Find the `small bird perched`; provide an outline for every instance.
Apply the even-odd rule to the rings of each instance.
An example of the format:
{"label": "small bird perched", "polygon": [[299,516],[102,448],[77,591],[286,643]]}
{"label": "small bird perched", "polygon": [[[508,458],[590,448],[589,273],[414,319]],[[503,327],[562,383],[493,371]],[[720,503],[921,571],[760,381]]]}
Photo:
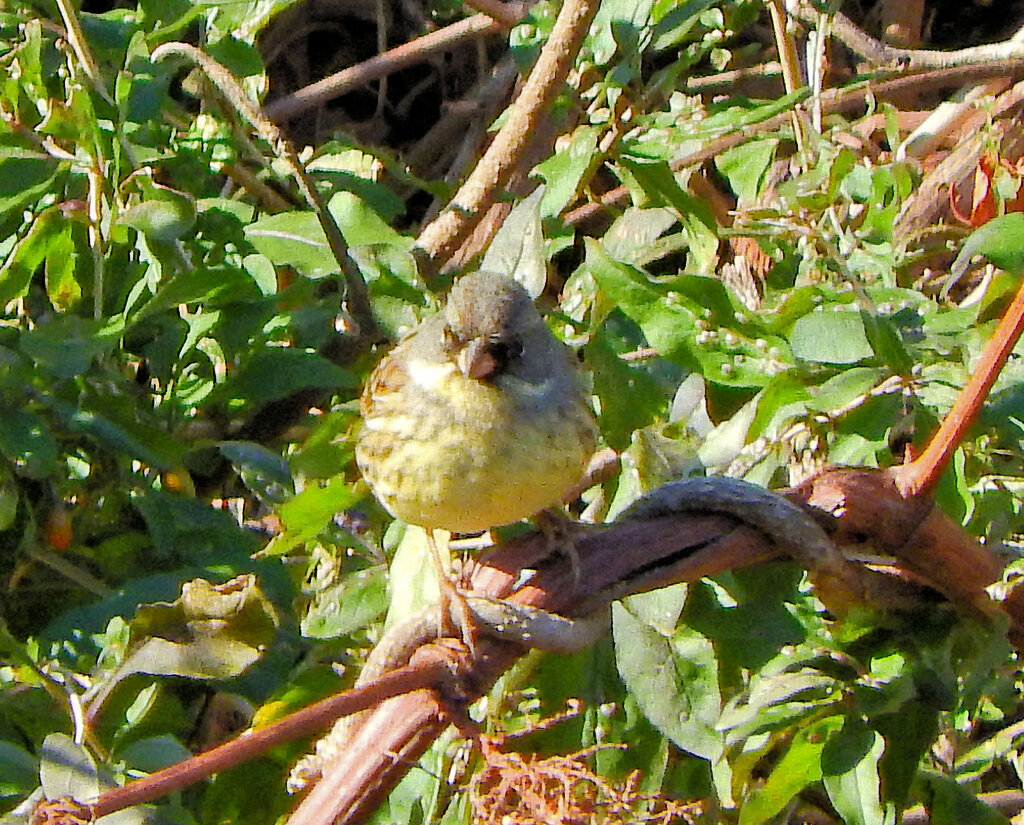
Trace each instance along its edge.
{"label": "small bird perched", "polygon": [[581,477],[595,448],[597,429],[570,350],[550,333],[525,289],[510,277],[479,271],[461,278],[452,289],[444,311],[425,320],[381,361],[370,376],[361,399],[364,424],[356,446],[357,464],[381,503],[393,516],[426,529],[471,532],[512,523],[559,504]]}

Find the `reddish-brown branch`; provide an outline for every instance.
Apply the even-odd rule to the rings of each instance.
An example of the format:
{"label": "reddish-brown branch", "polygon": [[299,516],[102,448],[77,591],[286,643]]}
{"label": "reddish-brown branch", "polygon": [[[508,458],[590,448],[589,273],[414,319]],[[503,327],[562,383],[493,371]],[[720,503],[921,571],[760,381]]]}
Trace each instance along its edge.
{"label": "reddish-brown branch", "polygon": [[433,656],[422,655],[409,666],[392,671],[369,685],[336,695],[301,710],[271,726],[250,732],[188,760],[168,767],[149,776],[103,794],[90,807],[95,818],[135,805],[151,801],[248,760],[272,747],[322,730],[339,717],[375,707],[388,698],[431,686],[439,685],[452,674],[450,657],[436,652]]}
{"label": "reddish-brown branch", "polygon": [[[340,758],[325,766],[323,777],[293,814],[290,825],[317,825],[356,821],[377,806],[448,724],[451,701],[468,702],[483,694],[523,650],[512,644],[482,639],[453,688],[451,658],[432,644],[418,652],[410,665],[356,691],[335,697],[278,723],[101,797],[93,807],[97,816],[154,798],[236,764],[275,744],[326,726],[339,715],[373,706],[368,717]],[[775,557],[779,553],[758,530],[725,517],[688,514],[591,527],[573,538],[578,560],[550,552],[549,539],[531,535],[498,547],[467,572],[467,586],[479,593],[569,615],[585,615],[624,595],[745,567]],[[990,615],[993,609],[983,588],[999,574],[999,563],[992,553],[920,498],[910,502],[902,498],[889,474],[873,470],[831,470],[786,494],[793,501],[808,507],[842,545],[869,539],[876,548],[890,549],[917,584],[889,578],[888,589],[867,588],[870,593],[899,605],[924,583],[948,595],[955,603],[977,615]],[[1024,626],[1014,605],[1004,603],[1011,620],[1011,637],[1019,642],[1024,636],[1013,629]],[[524,567],[538,571],[525,587],[515,588]]]}
{"label": "reddish-brown branch", "polygon": [[1014,299],[982,353],[966,385],[921,456],[909,464],[893,469],[893,475],[903,495],[908,498],[924,494],[933,489],[951,460],[956,449],[975,420],[999,374],[1024,330],[1024,281]]}

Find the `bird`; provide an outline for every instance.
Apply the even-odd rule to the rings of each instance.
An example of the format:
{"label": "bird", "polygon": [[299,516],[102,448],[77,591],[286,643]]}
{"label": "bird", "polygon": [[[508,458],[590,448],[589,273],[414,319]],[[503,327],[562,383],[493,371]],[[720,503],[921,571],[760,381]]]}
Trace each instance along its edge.
{"label": "bird", "polygon": [[372,372],[361,396],[362,427],[355,448],[357,465],[379,503],[393,516],[431,532],[473,533],[517,522],[559,505],[581,479],[597,443],[598,429],[573,351],[551,333],[524,287],[509,276],[482,270],[465,275],[452,286],[444,310],[424,320],[383,358]]}

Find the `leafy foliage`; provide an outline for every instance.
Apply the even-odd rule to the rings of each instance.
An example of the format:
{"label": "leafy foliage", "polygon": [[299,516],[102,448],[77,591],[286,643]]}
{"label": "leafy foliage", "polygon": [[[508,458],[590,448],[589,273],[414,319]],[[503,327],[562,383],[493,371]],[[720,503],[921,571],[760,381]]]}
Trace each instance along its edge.
{"label": "leafy foliage", "polygon": [[[255,138],[210,80],[151,57],[159,44],[180,38],[199,42],[256,96],[267,91],[259,35],[291,3],[142,3],[77,17],[69,5],[10,3],[0,16],[0,484],[0,804],[11,810],[38,786],[93,795],[99,787],[180,759],[197,744],[203,698],[214,689],[244,697],[263,724],[351,682],[351,665],[377,637],[388,604],[385,565],[400,540],[353,467],[356,397],[373,359],[355,347],[337,261],[318,218],[269,146]],[[1017,279],[996,276],[978,301],[952,307],[914,282],[920,249],[894,229],[921,172],[907,161],[867,161],[840,139],[851,124],[832,116],[781,184],[773,171],[790,163],[791,127],[785,125],[717,155],[714,168],[737,201],[732,220],[695,195],[695,172],[671,164],[699,144],[788,111],[794,99],[704,101],[681,90],[694,69],[732,65],[760,6],[750,0],[644,3],[605,0],[580,59],[580,87],[553,112],[564,133],[559,149],[532,169],[538,193],[519,200],[483,259],[542,294],[552,272],[565,284],[548,318],[589,367],[604,442],[622,453],[622,473],[588,496],[592,511],[611,519],[641,492],[701,468],[777,485],[828,463],[883,467],[900,461],[906,443],[922,444],[952,402]],[[908,805],[927,801],[935,822],[999,821],[974,793],[1019,781],[1019,674],[1003,633],[932,604],[832,621],[792,565],[779,563],[628,599],[614,610],[613,643],[558,660],[532,655],[500,680],[484,721],[493,732],[521,732],[579,698],[583,711],[522,741],[542,754],[596,748],[588,757],[595,774],[616,782],[638,769],[645,794],[703,801],[709,816],[746,825],[775,821],[813,802],[848,823],[892,823]],[[393,339],[436,308],[442,284],[421,276],[413,251],[418,196],[447,192],[443,181],[416,179],[386,150],[342,138],[309,149],[302,159],[366,282],[379,331]],[[991,542],[1020,533],[1020,421],[1021,363],[1012,360],[996,389],[991,414],[939,493],[943,507]],[[275,822],[289,806],[283,778],[299,747],[278,750],[159,809],[166,820]],[[448,786],[451,758],[441,742],[396,791],[380,821],[469,821],[464,785]],[[221,583],[238,577],[250,598],[237,614],[181,615],[194,579]],[[630,201],[599,231],[583,231],[565,210],[613,179],[626,187]],[[526,66],[550,33],[555,7],[540,1],[508,40],[515,59]],[[763,281],[746,290],[727,287],[717,275],[736,260],[741,239],[764,262]],[[1015,267],[1020,249],[995,228],[979,231],[963,251]],[[78,746],[83,705],[93,752]],[[436,3],[438,20],[456,13]]]}

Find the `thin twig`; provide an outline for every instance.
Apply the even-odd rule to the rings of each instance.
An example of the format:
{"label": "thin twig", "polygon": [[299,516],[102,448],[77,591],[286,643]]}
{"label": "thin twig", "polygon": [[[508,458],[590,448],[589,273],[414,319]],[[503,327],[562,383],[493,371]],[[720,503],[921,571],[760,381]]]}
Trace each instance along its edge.
{"label": "thin twig", "polygon": [[[1019,75],[1024,73],[1024,59],[1014,58],[990,64],[972,64],[924,71],[914,74],[902,73],[898,76],[885,79],[876,79],[829,91],[821,96],[822,114],[830,114],[854,108],[863,104],[870,96],[885,96],[925,87],[948,86],[969,80],[1000,75]],[[671,168],[678,170],[701,164],[728,150],[759,136],[781,128],[791,118],[788,110],[709,141],[699,149],[671,162]],[[618,206],[628,200],[630,190],[625,186],[619,186],[603,194],[598,201],[584,204],[563,214],[563,222],[572,226],[588,220],[606,208]],[[802,95],[807,96],[810,92],[803,90]]]}
{"label": "thin twig", "polygon": [[270,727],[254,730],[181,763],[170,766],[141,779],[103,794],[90,806],[94,817],[98,818],[121,809],[151,801],[241,763],[275,746],[310,734],[327,726],[338,717],[369,709],[392,697],[427,688],[439,686],[451,677],[450,654],[426,656],[421,654],[415,663],[386,673],[370,684],[335,695],[294,713]]}
{"label": "thin twig", "polygon": [[[767,0],[773,32],[780,61],[784,86],[786,94],[792,94],[805,85],[801,75],[795,43],[787,30],[786,21],[786,13],[780,0]],[[797,110],[793,109],[790,114],[799,156],[806,160],[802,126]]]}
{"label": "thin twig", "polygon": [[[981,65],[997,61],[1024,59],[1024,44],[1013,40],[950,51],[896,48],[875,39],[858,27],[847,17],[838,11],[832,15],[831,34],[854,52],[877,66],[916,71],[968,65]],[[807,0],[790,4],[788,8],[793,16],[809,24],[815,24],[820,14]]]}
{"label": "thin twig", "polygon": [[459,246],[473,231],[506,184],[529,148],[542,120],[549,115],[551,105],[561,90],[599,5],[598,0],[565,0],[547,43],[511,109],[507,120],[497,134],[486,152],[453,199],[435,220],[424,229],[417,241],[417,245],[439,269],[455,252]]}
{"label": "thin twig", "polygon": [[349,312],[358,325],[357,335],[367,341],[371,339],[375,328],[365,284],[357,266],[349,254],[341,232],[322,197],[307,174],[294,148],[278,126],[265,117],[248,97],[238,80],[221,64],[199,49],[186,43],[173,42],[162,45],[153,51],[152,58],[155,63],[172,56],[185,57],[200,67],[236,110],[256,131],[288,168],[305,200],[316,215],[346,282],[346,297]]}
{"label": "thin twig", "polygon": [[279,122],[284,122],[327,101],[349,92],[373,81],[382,79],[404,68],[422,62],[433,54],[450,49],[464,42],[504,30],[505,26],[486,14],[478,14],[432,32],[353,66],[348,67],[269,104],[264,109],[264,118]]}

